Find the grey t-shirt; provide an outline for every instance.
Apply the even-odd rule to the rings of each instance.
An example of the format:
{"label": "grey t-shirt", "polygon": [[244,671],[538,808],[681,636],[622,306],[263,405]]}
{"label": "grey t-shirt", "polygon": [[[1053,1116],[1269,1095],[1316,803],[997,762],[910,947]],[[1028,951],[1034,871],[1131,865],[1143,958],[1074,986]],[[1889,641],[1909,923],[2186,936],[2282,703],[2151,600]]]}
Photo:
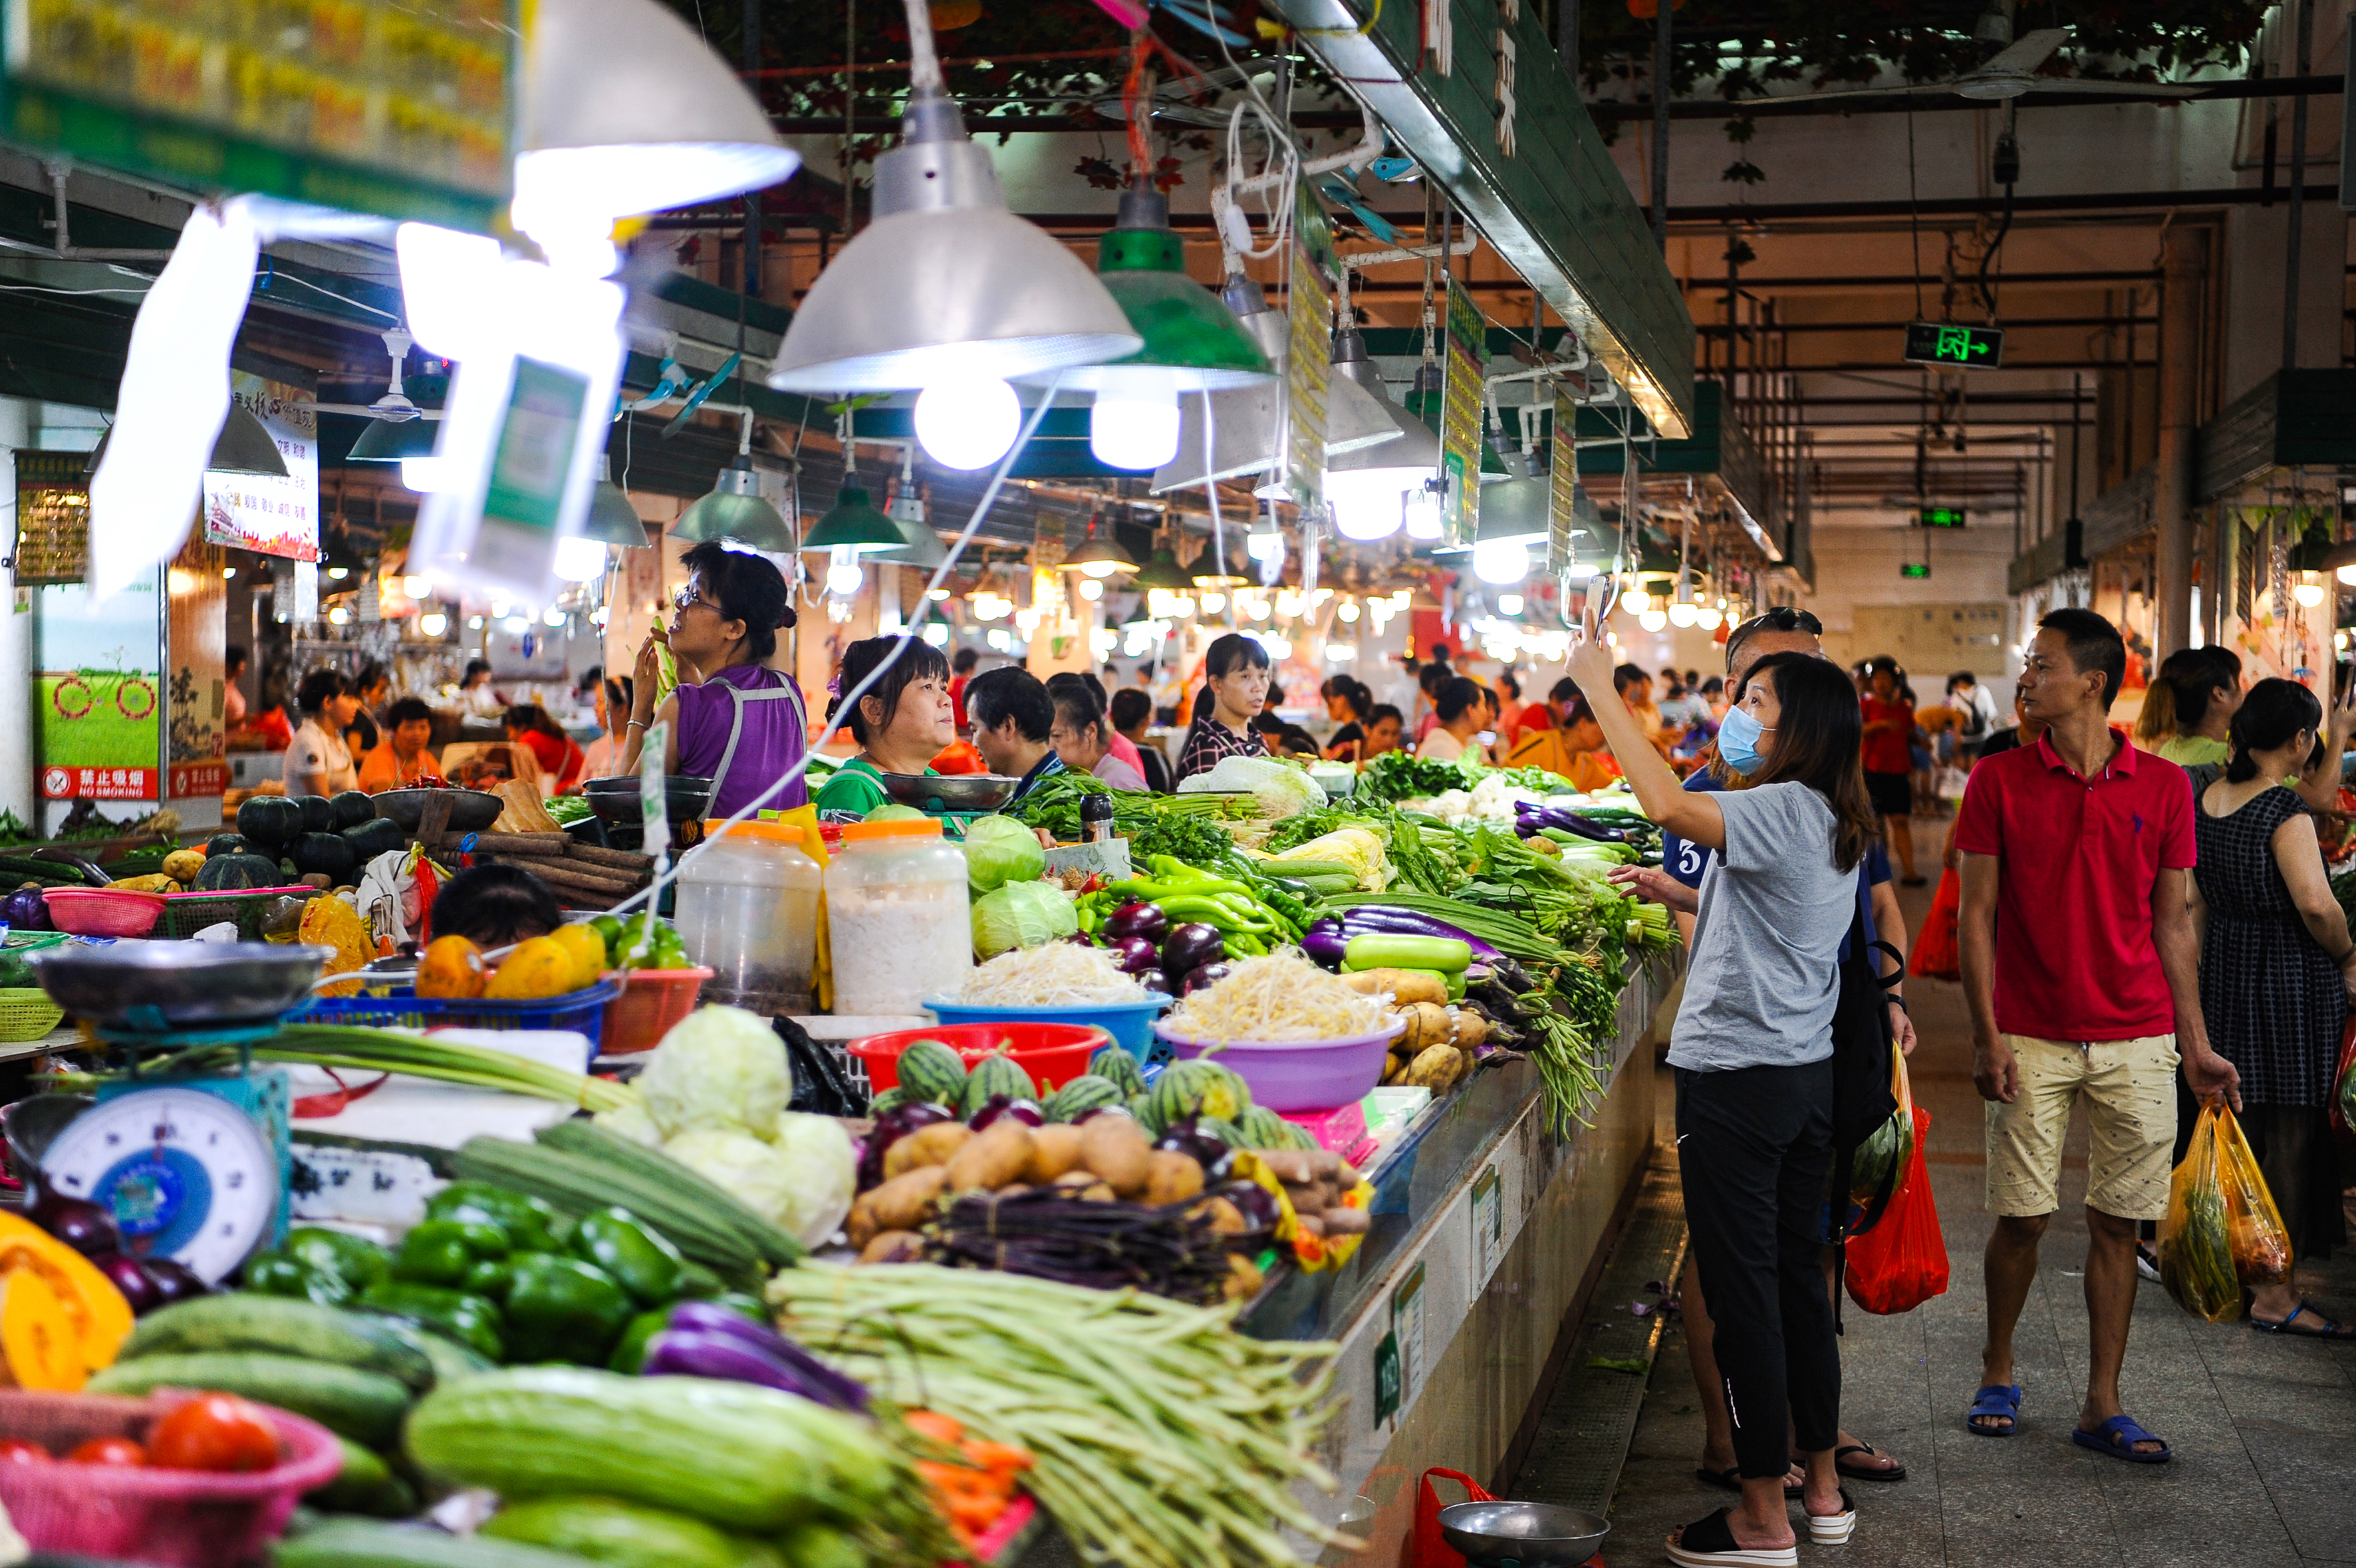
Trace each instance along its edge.
{"label": "grey t-shirt", "polygon": [[1714,795],[1725,818],[1726,845],[1703,881],[1685,993],[1673,1030],[1669,1064],[1694,1070],[1730,1070],[1759,1066],[1794,1066],[1826,1059],[1833,1052],[1830,1027],[1838,995],[1837,952],[1858,907],[1858,875],[1836,868],[1832,854],[1835,816],[1821,796],[1802,782],[1786,781]]}

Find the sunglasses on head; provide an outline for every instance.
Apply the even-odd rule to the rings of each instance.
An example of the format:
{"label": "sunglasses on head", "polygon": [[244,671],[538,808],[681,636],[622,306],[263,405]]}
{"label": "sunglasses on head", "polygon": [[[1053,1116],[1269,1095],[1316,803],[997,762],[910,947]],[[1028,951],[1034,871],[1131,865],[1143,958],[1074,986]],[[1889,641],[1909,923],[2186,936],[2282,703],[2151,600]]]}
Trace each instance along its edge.
{"label": "sunglasses on head", "polygon": [[1737,628],[1738,634],[1752,634],[1760,631],[1799,632],[1812,636],[1822,636],[1822,622],[1812,613],[1788,606],[1775,606]]}

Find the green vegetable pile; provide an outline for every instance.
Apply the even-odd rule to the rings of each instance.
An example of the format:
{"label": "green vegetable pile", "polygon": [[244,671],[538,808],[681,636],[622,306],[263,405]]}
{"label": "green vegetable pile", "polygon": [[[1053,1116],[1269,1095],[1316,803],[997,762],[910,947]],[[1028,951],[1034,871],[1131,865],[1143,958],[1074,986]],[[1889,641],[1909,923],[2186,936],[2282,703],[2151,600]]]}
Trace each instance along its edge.
{"label": "green vegetable pile", "polygon": [[1215,865],[1234,852],[1233,836],[1217,824],[1221,819],[1248,814],[1248,804],[1219,794],[1166,795],[1115,790],[1090,776],[1068,770],[1043,780],[1006,814],[1033,828],[1045,828],[1060,841],[1076,842],[1081,838],[1080,800],[1088,794],[1112,796],[1116,832],[1130,841],[1133,856],[1164,854],[1202,867]]}

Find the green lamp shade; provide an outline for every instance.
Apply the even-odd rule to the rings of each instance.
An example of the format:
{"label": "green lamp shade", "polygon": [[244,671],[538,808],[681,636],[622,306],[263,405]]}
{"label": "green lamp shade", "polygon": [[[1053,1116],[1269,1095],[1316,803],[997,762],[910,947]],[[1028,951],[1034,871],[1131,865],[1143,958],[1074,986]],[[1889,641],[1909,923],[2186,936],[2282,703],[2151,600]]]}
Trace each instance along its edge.
{"label": "green lamp shade", "polygon": [[898,523],[874,506],[865,489],[846,484],[839,493],[836,503],[803,538],[800,548],[805,551],[823,551],[844,546],[862,553],[898,550],[910,543]]}
{"label": "green lamp shade", "polygon": [[724,539],[770,553],[788,553],[796,549],[792,533],[778,510],[757,493],[757,477],[748,465],[722,470],[713,491],[698,499],[681,515],[669,532],[672,537],[691,544]]}
{"label": "green lamp shade", "polygon": [[433,423],[419,419],[398,422],[371,421],[351,447],[346,459],[350,462],[397,464],[406,457],[432,456],[436,443],[436,428]]}
{"label": "green lamp shade", "polygon": [[[1440,367],[1427,364],[1419,370],[1417,381],[1407,396],[1406,408],[1422,421],[1435,435],[1441,434],[1444,415],[1444,395],[1440,389]],[[1482,441],[1480,480],[1485,485],[1513,478],[1515,471],[1505,463],[1484,433]],[[1485,496],[1482,505],[1487,506]]]}
{"label": "green lamp shade", "polygon": [[1267,354],[1236,314],[1215,294],[1185,274],[1183,242],[1169,225],[1167,199],[1147,188],[1125,191],[1116,226],[1099,240],[1097,276],[1145,342],[1136,353],[1108,362],[1067,369],[1061,373],[1061,385],[1095,392],[1119,385],[1122,370],[1156,369],[1173,371],[1179,392],[1217,392],[1269,381],[1276,373]]}
{"label": "green lamp shade", "polygon": [[903,511],[904,502],[895,502],[894,511],[885,514],[897,530],[903,542],[898,547],[877,551],[861,551],[861,561],[909,565],[928,571],[938,567],[948,558],[944,544],[924,518],[921,506],[910,505]]}
{"label": "green lamp shade", "polygon": [[1192,576],[1176,561],[1173,551],[1166,547],[1156,550],[1148,563],[1137,571],[1132,585],[1141,590],[1160,589],[1175,593],[1190,592],[1194,585]]}

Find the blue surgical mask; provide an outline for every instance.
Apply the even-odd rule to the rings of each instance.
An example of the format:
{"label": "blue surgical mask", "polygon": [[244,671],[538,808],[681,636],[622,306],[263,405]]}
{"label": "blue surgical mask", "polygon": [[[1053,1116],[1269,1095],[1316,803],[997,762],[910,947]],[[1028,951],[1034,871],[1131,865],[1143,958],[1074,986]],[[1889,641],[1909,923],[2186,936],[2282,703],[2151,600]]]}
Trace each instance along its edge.
{"label": "blue surgical mask", "polygon": [[1755,747],[1758,740],[1770,728],[1761,725],[1749,710],[1738,706],[1729,710],[1721,724],[1718,738],[1719,756],[1738,774],[1748,777],[1757,771],[1764,760]]}

